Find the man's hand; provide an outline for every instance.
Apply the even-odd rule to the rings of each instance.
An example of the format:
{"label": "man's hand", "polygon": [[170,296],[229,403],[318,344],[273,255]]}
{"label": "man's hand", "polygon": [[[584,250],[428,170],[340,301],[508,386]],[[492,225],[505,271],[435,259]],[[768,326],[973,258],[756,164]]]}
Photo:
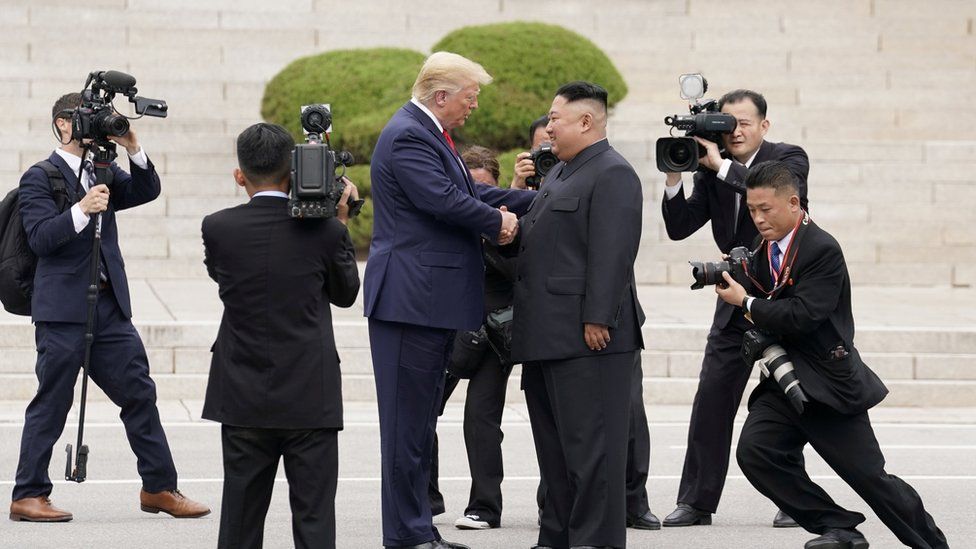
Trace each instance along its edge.
{"label": "man's hand", "polygon": [[715,292],[726,302],[735,306],[741,306],[744,298],[748,295],[745,288],[733,279],[733,278],[727,271],[723,271],[722,274],[727,286],[723,288],[720,284],[715,284]]}
{"label": "man's hand", "polygon": [[125,135],[120,137],[114,136],[109,136],[108,139],[115,142],[124,147],[130,156],[137,154],[141,148],[134,130],[130,129]]}
{"label": "man's hand", "polygon": [[531,158],[531,152],[522,152],[517,155],[514,170],[514,176],[511,184],[511,188],[524,190],[528,187],[525,182],[526,178],[535,175],[535,171],[534,162]]}
{"label": "man's hand", "polygon": [[594,351],[605,349],[610,341],[610,336],[608,326],[599,324],[584,323],[584,339],[587,346]]}
{"label": "man's hand", "polygon": [[666,180],[665,182],[667,187],[672,187],[681,183],[681,172],[666,172]]}
{"label": "man's hand", "polygon": [[81,210],[85,215],[89,215],[104,212],[107,208],[109,197],[109,189],[105,184],[93,186],[84,197],[80,200],[79,205]]}
{"label": "man's hand", "polygon": [[705,156],[699,158],[699,164],[700,164],[716,172],[718,172],[723,162],[718,146],[715,143],[696,136],[694,139],[707,150]]}
{"label": "man's hand", "polygon": [[498,240],[498,245],[505,245],[509,244],[513,241],[518,230],[518,221],[517,216],[513,213],[508,211],[506,206],[502,205],[499,209],[502,215],[502,217]]}
{"label": "man's hand", "polygon": [[337,211],[336,218],[345,225],[347,224],[349,219],[349,205],[348,203],[351,196],[353,201],[360,199],[359,198],[358,189],[350,179],[344,176],[340,179],[345,183],[345,186],[337,204]]}

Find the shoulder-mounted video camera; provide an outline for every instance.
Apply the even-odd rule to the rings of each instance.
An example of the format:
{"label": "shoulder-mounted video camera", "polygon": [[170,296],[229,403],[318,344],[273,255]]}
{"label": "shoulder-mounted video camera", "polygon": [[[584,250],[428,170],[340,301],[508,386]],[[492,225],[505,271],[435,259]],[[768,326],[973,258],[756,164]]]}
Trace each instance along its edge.
{"label": "shoulder-mounted video camera", "polygon": [[72,112],[72,139],[81,141],[89,139],[102,146],[109,144],[108,136],[122,137],[129,132],[129,118],[119,113],[115,108],[112,102],[116,94],[125,95],[134,106],[135,111],[138,116],[167,117],[168,107],[165,101],[137,96],[136,80],[133,76],[117,71],[97,71],[89,74],[83,91],[81,105]]}
{"label": "shoulder-mounted video camera", "polygon": [[[333,151],[329,145],[329,138],[332,128],[332,116],[329,104],[312,104],[301,107],[301,123],[306,136],[306,143],[297,145],[293,151],[291,177],[291,191],[288,206],[289,216],[297,218],[326,218],[336,216],[338,204],[346,184],[342,179],[345,172],[345,167],[353,164],[354,160],[352,154],[346,151]],[[348,216],[353,217],[359,214],[364,203],[363,199],[355,200],[350,196],[347,203],[350,207]]]}
{"label": "shoulder-mounted video camera", "polygon": [[689,101],[689,115],[673,115],[665,117],[664,122],[671,127],[672,136],[675,129],[685,131],[685,137],[670,137],[657,139],[656,146],[657,168],[662,172],[687,172],[696,171],[699,166],[699,158],[706,154],[706,149],[692,138],[699,137],[716,143],[722,150],[723,146],[721,135],[735,131],[737,121],[733,116],[719,112],[718,103],[712,99],[702,99],[708,88],[707,81],[701,73],[682,74],[679,79],[681,97]]}

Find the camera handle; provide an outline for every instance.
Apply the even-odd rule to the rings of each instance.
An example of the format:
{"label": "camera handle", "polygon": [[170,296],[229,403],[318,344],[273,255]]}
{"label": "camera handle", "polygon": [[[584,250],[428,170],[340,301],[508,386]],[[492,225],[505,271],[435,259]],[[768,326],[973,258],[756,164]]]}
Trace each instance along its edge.
{"label": "camera handle", "polygon": [[[90,283],[87,289],[87,312],[84,355],[82,367],[82,383],[77,442],[77,452],[75,456],[75,465],[72,469],[72,445],[68,444],[66,449],[67,461],[65,472],[65,480],[83,483],[87,476],[87,462],[89,451],[88,446],[83,443],[84,429],[91,350],[94,338],[94,329],[99,287],[99,269],[101,261],[101,245],[102,213],[91,215],[94,231],[90,264]],[[111,188],[113,177],[111,164],[117,156],[115,143],[95,143],[94,164],[95,180],[89,186],[103,184]],[[91,145],[84,149],[83,158],[87,158]],[[79,171],[79,182],[81,171],[82,167]]]}

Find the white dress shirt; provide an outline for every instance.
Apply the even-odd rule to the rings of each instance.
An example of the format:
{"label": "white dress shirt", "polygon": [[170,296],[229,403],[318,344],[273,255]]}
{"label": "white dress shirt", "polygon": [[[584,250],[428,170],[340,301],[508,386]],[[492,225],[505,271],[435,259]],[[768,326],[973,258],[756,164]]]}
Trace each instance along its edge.
{"label": "white dress shirt", "polygon": [[[71,213],[74,226],[77,234],[85,229],[90,221],[90,217],[82,212],[80,204],[76,203],[71,208]],[[80,169],[82,162],[82,158],[60,148],[53,151],[57,154],[65,161],[72,172],[77,175]],[[139,151],[134,155],[129,155],[130,161],[142,169],[148,169],[148,158],[143,148],[140,147]],[[82,170],[80,183],[86,192],[90,189],[91,176],[87,170]]]}
{"label": "white dress shirt", "polygon": [[[776,242],[779,249],[781,272],[783,267],[783,261],[785,260],[785,256],[796,230],[795,228],[785,236]],[[756,297],[748,297],[746,304],[747,311],[751,313],[751,306]],[[772,257],[769,258],[770,270],[772,274]]]}

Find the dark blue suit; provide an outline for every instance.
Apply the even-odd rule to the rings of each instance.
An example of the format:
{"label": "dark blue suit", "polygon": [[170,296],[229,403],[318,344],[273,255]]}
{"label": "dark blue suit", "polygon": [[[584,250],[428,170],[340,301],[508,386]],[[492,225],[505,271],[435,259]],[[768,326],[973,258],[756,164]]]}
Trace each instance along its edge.
{"label": "dark blue suit", "polygon": [[[87,310],[86,292],[90,282],[90,262],[95,223],[91,221],[81,233],[76,233],[70,208],[58,213],[48,177],[41,168],[33,167],[22,176],[19,188],[20,211],[30,246],[38,257],[32,301],[32,316],[36,329],[38,391],[27,408],[13,499],[51,494],[52,485],[47,472],[53,446],[62,433],[73,399],[73,391],[84,353]],[[91,378],[121,409],[120,414],[146,490],[152,492],[175,489],[177,476],[155,404],[156,396],[155,386],[149,375],[148,361],[142,341],[131,323],[131,308],[126,276],[119,246],[115,212],[149,202],[160,194],[160,180],[151,163],[144,170],[132,163],[132,176],[112,163],[113,180],[108,209],[102,215],[102,270],[108,280],[106,288],[99,292],[90,371]],[[73,204],[85,195],[85,191],[65,161],[56,152],[48,158],[63,173]]]}
{"label": "dark blue suit", "polygon": [[431,447],[454,330],[476,330],[482,323],[484,271],[481,247],[481,234],[494,241],[500,231],[501,215],[495,208],[505,205],[513,212],[522,213],[531,202],[535,192],[508,190],[475,183],[429,116],[411,102],[396,112],[381,134],[372,157],[371,172],[374,221],[372,241],[364,278],[365,315],[369,318],[370,343],[379,404],[382,457],[383,544],[387,546],[410,546],[440,538],[433,526],[427,492]]}

